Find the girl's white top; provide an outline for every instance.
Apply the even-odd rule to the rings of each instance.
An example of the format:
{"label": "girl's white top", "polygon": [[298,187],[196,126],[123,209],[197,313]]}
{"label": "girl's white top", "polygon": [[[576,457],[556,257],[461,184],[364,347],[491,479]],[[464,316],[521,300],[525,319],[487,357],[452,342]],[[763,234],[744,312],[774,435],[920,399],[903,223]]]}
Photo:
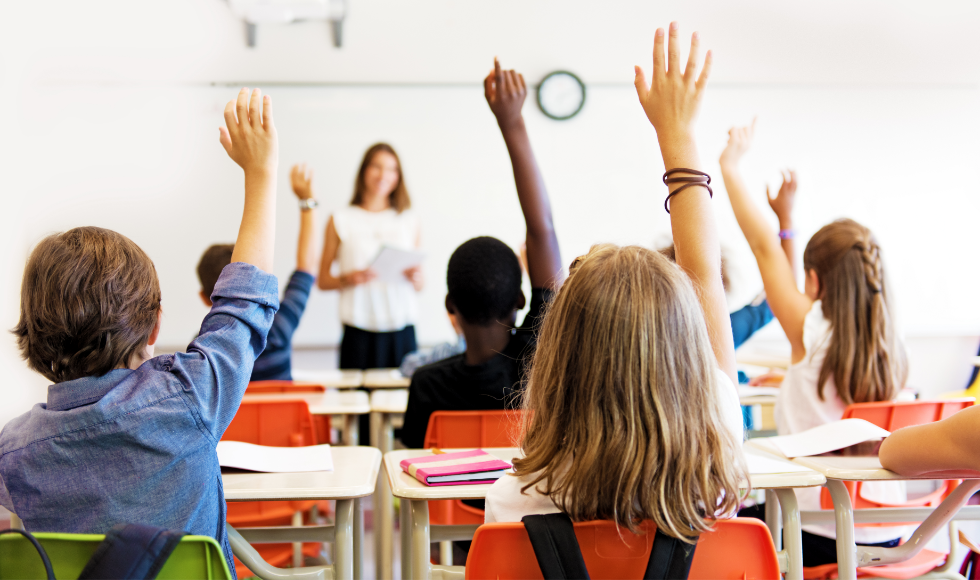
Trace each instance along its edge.
{"label": "girl's white top", "polygon": [[[378,212],[370,212],[358,206],[349,206],[336,211],[333,215],[334,225],[340,241],[338,254],[341,275],[369,268],[384,246],[407,250],[415,250],[419,235],[419,222],[414,212],[406,210],[400,213],[391,208]],[[410,281],[406,280],[397,282],[386,282],[374,281],[340,290],[340,319],[343,324],[374,332],[385,332],[398,331],[415,322],[418,309],[416,292]]]}
{"label": "girl's white top", "polygon": [[[806,353],[801,361],[790,366],[786,373],[778,395],[774,413],[778,434],[783,435],[795,434],[821,425],[841,420],[847,405],[839,396],[832,375],[823,386],[823,401],[819,397],[817,387],[820,371],[828,350],[832,333],[831,323],[824,317],[820,300],[814,302],[804,321],[803,340]],[[871,501],[903,502],[907,498],[904,482],[864,482],[860,494]],[[901,527],[855,527],[855,540],[859,543],[879,543],[889,541],[902,535],[906,528]],[[822,488],[802,488],[795,490],[800,510],[821,510],[820,497]],[[822,525],[803,525],[805,531],[828,538],[836,538],[834,524]]]}
{"label": "girl's white top", "polygon": [[[517,477],[507,473],[491,486],[486,497],[485,522],[519,522],[524,515],[556,513],[560,511],[550,497],[541,493],[536,485],[522,494],[521,489],[533,480],[532,476]],[[740,444],[743,440],[743,419],[737,391],[730,378],[719,369],[714,372],[716,393],[720,401],[723,414],[724,427],[730,431]]]}

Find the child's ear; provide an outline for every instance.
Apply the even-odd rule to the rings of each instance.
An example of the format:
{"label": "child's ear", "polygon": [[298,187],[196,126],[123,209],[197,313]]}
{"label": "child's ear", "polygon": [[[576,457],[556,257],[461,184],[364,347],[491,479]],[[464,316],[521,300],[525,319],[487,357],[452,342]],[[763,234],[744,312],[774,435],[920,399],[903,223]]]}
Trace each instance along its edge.
{"label": "child's ear", "polygon": [[526,305],[526,298],[522,290],[518,294],[517,300],[514,306],[515,310],[522,310]]}
{"label": "child's ear", "polygon": [[454,316],[458,316],[458,313],[454,304],[451,299],[447,293],[445,300],[445,307],[448,313]]}
{"label": "child's ear", "polygon": [[156,322],[149,336],[147,343],[150,346],[155,345],[158,338],[162,323],[162,309],[158,309]]}
{"label": "child's ear", "polygon": [[199,293],[199,295],[205,305],[209,307],[213,306],[213,304],[209,296],[205,294],[205,293],[202,289]]}

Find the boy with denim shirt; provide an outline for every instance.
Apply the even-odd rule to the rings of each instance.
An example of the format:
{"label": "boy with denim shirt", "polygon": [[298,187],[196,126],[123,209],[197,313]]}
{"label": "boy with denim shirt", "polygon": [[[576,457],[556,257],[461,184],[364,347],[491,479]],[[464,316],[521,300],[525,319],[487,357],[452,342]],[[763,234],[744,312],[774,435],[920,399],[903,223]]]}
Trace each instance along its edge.
{"label": "boy with denim shirt", "polygon": [[22,519],[27,530],[103,534],[116,523],[144,523],[213,537],[221,544],[230,570],[235,570],[225,528],[225,503],[215,446],[239,407],[255,357],[261,352],[278,303],[278,284],[271,272],[274,245],[275,191],[278,149],[269,96],[243,89],[225,108],[226,128],[220,128],[222,146],[245,171],[245,206],[233,261],[223,272],[212,295],[214,306],[187,352],[152,358],[161,320],[159,285],[153,264],[137,245],[118,233],[94,227],[78,228],[43,239],[30,255],[24,274],[20,320],[14,331],[28,366],[56,383],[49,387],[47,401],[8,423],[0,434],[0,503]]}

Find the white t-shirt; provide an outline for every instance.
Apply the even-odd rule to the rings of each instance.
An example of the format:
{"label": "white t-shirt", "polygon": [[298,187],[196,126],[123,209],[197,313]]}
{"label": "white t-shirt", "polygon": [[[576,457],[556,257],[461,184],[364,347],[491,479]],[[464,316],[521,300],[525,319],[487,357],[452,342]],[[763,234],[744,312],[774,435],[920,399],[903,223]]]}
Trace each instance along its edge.
{"label": "white t-shirt", "polygon": [[[519,522],[524,515],[556,513],[560,511],[549,496],[542,494],[536,485],[522,494],[521,489],[533,480],[532,476],[518,477],[508,474],[495,482],[489,489],[486,497],[485,522]],[[715,387],[723,412],[724,425],[733,435],[738,443],[742,442],[744,437],[743,426],[743,419],[737,391],[730,378],[719,369],[715,369]]]}
{"label": "white t-shirt", "polygon": [[[348,206],[333,213],[334,226],[341,241],[338,253],[341,275],[369,268],[383,246],[407,250],[415,250],[419,234],[419,224],[416,215],[410,209],[399,213],[391,208],[378,212],[370,212],[358,206]],[[340,289],[340,319],[343,324],[374,332],[385,332],[398,331],[415,322],[418,310],[416,291],[408,279],[397,282],[383,282],[377,281]]]}
{"label": "white t-shirt", "polygon": [[[819,374],[828,350],[832,333],[830,322],[824,317],[820,300],[814,302],[804,321],[803,341],[806,354],[801,361],[788,367],[778,395],[774,413],[778,435],[795,434],[828,423],[841,420],[847,405],[839,396],[832,376],[828,378],[823,388],[824,401],[819,398],[817,388]],[[864,482],[862,486],[862,495],[870,500],[893,502],[904,502],[907,497],[904,482]],[[892,540],[904,534],[905,527],[855,527],[855,540],[859,543],[879,543]],[[801,488],[795,490],[800,510],[821,510],[820,499],[822,488]],[[805,531],[828,538],[836,538],[835,524],[802,526]]]}

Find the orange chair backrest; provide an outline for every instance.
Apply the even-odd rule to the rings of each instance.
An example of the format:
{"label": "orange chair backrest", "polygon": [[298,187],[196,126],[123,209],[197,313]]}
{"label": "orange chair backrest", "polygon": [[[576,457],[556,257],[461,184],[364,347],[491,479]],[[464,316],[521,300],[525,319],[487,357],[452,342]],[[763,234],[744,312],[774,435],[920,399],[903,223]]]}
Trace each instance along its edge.
{"label": "orange chair backrest", "polygon": [[893,431],[900,428],[934,422],[947,418],[957,412],[974,404],[974,398],[959,398],[943,400],[892,401],[868,403],[858,403],[847,406],[842,419],[855,418],[863,419],[889,431]]}
{"label": "orange chair backrest", "polygon": [[323,393],[327,389],[322,385],[314,383],[299,382],[282,380],[268,380],[266,381],[253,381],[248,384],[247,390],[247,394],[280,393],[291,393],[295,392],[314,393]]}
{"label": "orange chair backrest", "polygon": [[517,447],[523,411],[487,410],[479,411],[436,411],[431,414],[424,440],[423,448],[508,447]]}
{"label": "orange chair backrest", "polygon": [[[748,518],[717,521],[714,531],[703,534],[699,540],[689,576],[690,580],[759,579],[772,579],[780,576],[776,553],[768,529],[761,520]],[[587,569],[594,580],[643,579],[657,526],[650,521],[642,522],[640,535],[635,535],[608,521],[576,522],[575,531]],[[496,523],[482,525],[477,529],[467,560],[465,575],[467,580],[541,579],[542,575],[524,526],[520,523]]]}
{"label": "orange chair backrest", "polygon": [[223,435],[222,440],[240,441],[254,444],[283,447],[312,445],[317,444],[313,420],[306,402],[301,400],[293,401],[243,401],[235,417]]}

